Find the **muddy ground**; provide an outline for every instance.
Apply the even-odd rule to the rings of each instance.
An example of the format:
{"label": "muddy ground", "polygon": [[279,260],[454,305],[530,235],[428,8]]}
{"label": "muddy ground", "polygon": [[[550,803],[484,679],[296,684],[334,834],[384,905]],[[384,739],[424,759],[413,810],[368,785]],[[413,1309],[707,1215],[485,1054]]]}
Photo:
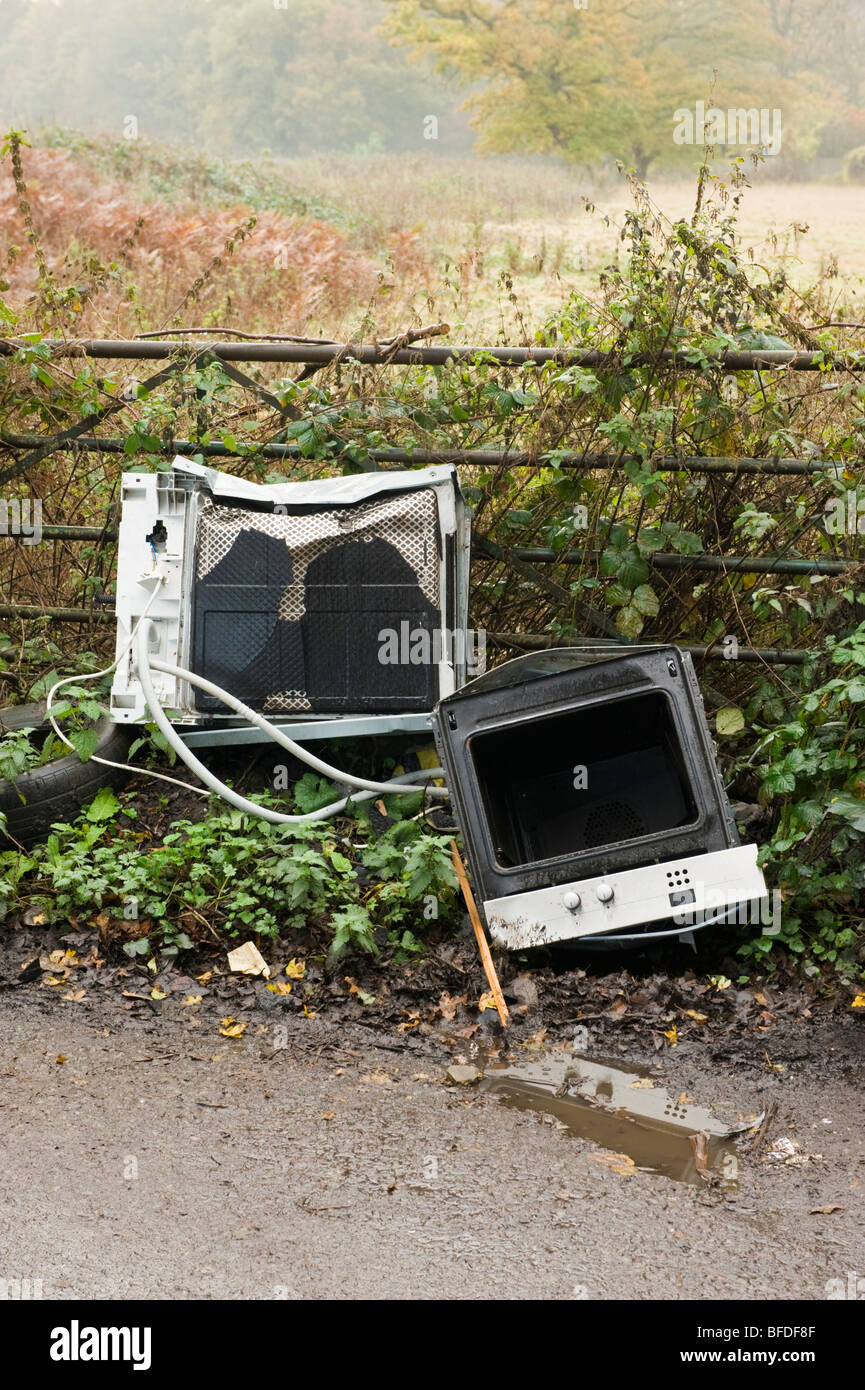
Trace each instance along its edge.
{"label": "muddy ground", "polygon": [[[95,932],[63,939],[17,922],[0,938],[0,1104],[4,1135],[0,1209],[1,1266],[13,1277],[42,1280],[44,1297],[335,1298],[821,1299],[865,1273],[865,1138],[862,1121],[865,1031],[850,989],[826,990],[782,977],[772,986],[739,985],[733,960],[724,979],[710,984],[704,960],[683,951],[664,960],[501,959],[514,1021],[504,1037],[491,1010],[477,1010],[484,987],[469,934],[441,941],[429,957],[408,964],[352,958],[333,967],[309,951],[288,995],[268,990],[268,981],[227,974],[222,947],[154,976],[144,965],[104,952]],[[545,1115],[511,1109],[477,1083],[451,1084],[447,1068],[466,1063],[487,1074],[504,1059],[521,1066],[573,1056],[574,1037],[587,1055],[618,1059],[676,1097],[711,1106],[730,1123],[766,1118],[738,1139],[735,1186],[712,1174],[684,1183],[637,1168]],[[262,944],[277,981],[296,948]]]}

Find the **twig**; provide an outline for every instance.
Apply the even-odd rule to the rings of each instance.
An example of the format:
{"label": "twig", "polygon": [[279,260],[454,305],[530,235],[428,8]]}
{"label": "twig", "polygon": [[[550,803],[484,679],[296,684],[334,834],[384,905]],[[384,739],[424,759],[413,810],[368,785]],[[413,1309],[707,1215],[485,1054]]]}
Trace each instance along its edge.
{"label": "twig", "polygon": [[399,349],[409,345],[417,341],[431,337],[440,336],[450,332],[450,325],[442,322],[425,328],[406,332],[390,338],[377,340],[376,345],[381,351],[389,351]]}
{"label": "twig", "polygon": [[234,329],[215,326],[211,328],[196,326],[135,334],[135,340],[161,339],[167,335],[206,335],[216,340],[215,335],[228,335],[245,341],[256,342],[286,342],[299,344],[332,346],[337,340],[287,335],[250,334]]}
{"label": "twig", "polygon": [[490,989],[493,995],[502,1026],[506,1027],[509,1022],[509,1016],[481,921],[461,857],[455,840],[451,840],[450,847],[454,866],[475,934],[483,966]]}

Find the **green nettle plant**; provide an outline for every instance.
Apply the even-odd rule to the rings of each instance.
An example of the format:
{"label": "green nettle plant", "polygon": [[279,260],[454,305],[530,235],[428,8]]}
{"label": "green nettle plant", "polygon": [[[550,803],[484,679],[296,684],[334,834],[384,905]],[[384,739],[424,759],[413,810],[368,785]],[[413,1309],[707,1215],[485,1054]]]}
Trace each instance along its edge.
{"label": "green nettle plant", "polygon": [[[197,337],[152,381],[103,374],[98,363],[52,359],[47,338],[76,335],[81,307],[103,282],[102,261],[89,283],[68,287],[41,247],[26,188],[26,148],[16,132],[4,142],[40,287],[25,322],[0,300],[0,332],[16,336],[0,359],[0,468],[10,495],[26,495],[37,469],[45,521],[103,526],[112,516],[118,473],[97,453],[52,451],[52,440],[76,430],[121,438],[129,468],[165,470],[177,438],[190,440],[192,457],[258,480],[355,472],[375,465],[375,450],[485,449],[487,461],[460,471],[474,514],[473,627],[486,630],[496,655],[552,643],[678,641],[730,655],[751,647],[807,651],[806,665],[718,660],[697,666],[726,781],[734,797],[765,806],[762,854],[770,885],[783,889],[782,927],[774,937],[743,926],[742,950],[761,969],[795,957],[851,975],[863,966],[862,637],[862,460],[865,443],[865,354],[854,330],[836,328],[862,317],[830,273],[809,288],[789,284],[783,260],[763,267],[741,251],[736,222],[747,185],[743,160],[725,182],[701,170],[691,217],[667,221],[635,179],[615,261],[601,272],[594,299],[573,292],[527,341],[564,351],[603,350],[606,360],[504,366],[485,353],[438,367],[367,367],[345,358],[308,373],[260,366],[230,377]],[[162,843],[143,852],[129,829],[108,839],[98,819],[59,829],[48,846],[6,862],[7,900],[41,892],[58,920],[138,896],[150,949],[202,918],[219,933],[292,931],[304,923],[328,923],[336,947],[371,947],[381,929],[408,955],[423,938],[423,899],[453,893],[445,842],[406,820],[359,851],[346,823],[298,832],[254,824],[227,812],[176,827]],[[46,576],[41,546],[2,552],[0,568],[9,602],[81,605],[113,583],[115,552],[107,542],[64,547]],[[39,623],[0,642],[2,702],[25,699],[37,679],[74,668],[71,635],[51,651]],[[729,371],[724,352],[787,347],[815,352],[819,370],[806,373],[768,365]],[[716,556],[774,557],[788,567],[783,574],[704,564]],[[333,797],[332,789],[307,775],[296,785],[296,809],[310,811]],[[16,735],[0,751],[7,778],[35,756]],[[725,467],[729,459],[794,461],[799,471]],[[375,301],[350,338],[379,338]],[[89,727],[80,697],[63,716],[79,736]],[[208,272],[230,286],[237,258],[228,255]],[[113,272],[134,297],[130,269],[119,249]],[[847,561],[846,573],[815,573],[809,564]],[[520,310],[510,273],[503,272],[500,293]],[[195,307],[197,281],[176,303]],[[263,451],[270,443],[286,447],[284,462]],[[212,444],[229,450],[221,460],[204,451]],[[415,815],[419,801],[391,814]]]}
{"label": "green nettle plant", "polygon": [[395,946],[407,935],[403,950],[421,947],[425,925],[424,900],[435,899],[435,918],[446,925],[456,913],[455,878],[446,839],[425,830],[414,820],[399,821],[379,839],[370,841],[368,823],[362,818],[344,818],[339,825],[274,825],[232,809],[218,809],[199,822],[181,821],[145,854],[133,807],[122,808],[113,791],[103,789],[74,825],[57,825],[45,844],[27,854],[3,853],[0,895],[6,904],[39,901],[49,921],[86,923],[97,921],[120,941],[128,956],[175,955],[205,935],[232,938],[254,934],[270,939],[316,927],[331,934],[330,952],[337,956],[348,948],[375,953],[379,928]]}
{"label": "green nettle plant", "polygon": [[[760,759],[761,799],[777,809],[777,826],[760,857],[769,878],[780,885],[782,896],[781,927],[778,940],[796,955],[807,955],[812,962],[832,962],[845,976],[853,976],[864,960],[863,919],[865,903],[865,723],[861,715],[865,699],[865,622],[846,637],[828,642],[828,669],[837,673],[801,694],[795,716],[765,731],[752,756]],[[772,949],[773,939],[763,936],[741,948],[746,956],[759,957]]]}

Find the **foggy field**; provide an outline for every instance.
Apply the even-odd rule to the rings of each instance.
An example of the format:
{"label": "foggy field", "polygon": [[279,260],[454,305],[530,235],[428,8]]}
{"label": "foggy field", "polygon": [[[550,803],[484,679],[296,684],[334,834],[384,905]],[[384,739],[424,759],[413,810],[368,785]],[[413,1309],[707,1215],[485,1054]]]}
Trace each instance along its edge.
{"label": "foggy field", "polygon": [[[552,160],[401,155],[312,155],[287,161],[267,156],[233,162],[169,146],[125,143],[55,131],[35,138],[23,161],[35,217],[55,268],[87,278],[88,255],[111,261],[140,216],[145,221],[127,261],[134,297],[114,279],[84,309],[80,327],[105,335],[158,328],[188,286],[237,225],[256,212],[257,231],[220,266],[200,295],[200,324],[343,337],[394,332],[421,321],[450,323],[452,338],[518,341],[531,336],[573,291],[597,299],[600,272],[623,254],[621,231],[633,194],[624,175],[611,171],[601,180]],[[825,275],[854,306],[864,273],[860,230],[865,210],[865,187],[848,185],[770,182],[760,167],[741,194],[740,217],[743,250],[768,272],[783,264],[793,286],[802,289]],[[692,180],[647,179],[648,193],[666,219],[691,216],[697,175]],[[0,209],[7,211],[0,234],[0,253],[22,237],[8,165],[0,171]],[[11,265],[12,303],[23,304],[35,288],[36,266],[27,254]]]}

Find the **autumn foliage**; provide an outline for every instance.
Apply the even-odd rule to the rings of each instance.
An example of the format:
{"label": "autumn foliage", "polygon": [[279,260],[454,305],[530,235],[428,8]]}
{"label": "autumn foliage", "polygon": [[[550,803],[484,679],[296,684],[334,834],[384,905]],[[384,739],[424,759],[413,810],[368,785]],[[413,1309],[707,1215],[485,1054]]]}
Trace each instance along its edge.
{"label": "autumn foliage", "polygon": [[[233,249],[225,250],[237,228],[249,223],[250,208],[203,209],[190,202],[147,202],[134,198],[120,182],[98,178],[66,151],[29,148],[22,153],[33,224],[51,270],[59,283],[80,286],[75,329],[85,336],[125,336],[169,326],[193,283],[210,266],[211,272],[197,294],[198,308],[184,314],[185,322],[302,334],[326,322],[331,330],[352,309],[369,298],[378,284],[379,268],[349,246],[345,234],[332,224],[286,216],[270,209],[257,212],[251,234],[234,240]],[[28,242],[9,163],[0,166],[0,258],[10,306],[21,309],[38,288],[38,267]]]}

